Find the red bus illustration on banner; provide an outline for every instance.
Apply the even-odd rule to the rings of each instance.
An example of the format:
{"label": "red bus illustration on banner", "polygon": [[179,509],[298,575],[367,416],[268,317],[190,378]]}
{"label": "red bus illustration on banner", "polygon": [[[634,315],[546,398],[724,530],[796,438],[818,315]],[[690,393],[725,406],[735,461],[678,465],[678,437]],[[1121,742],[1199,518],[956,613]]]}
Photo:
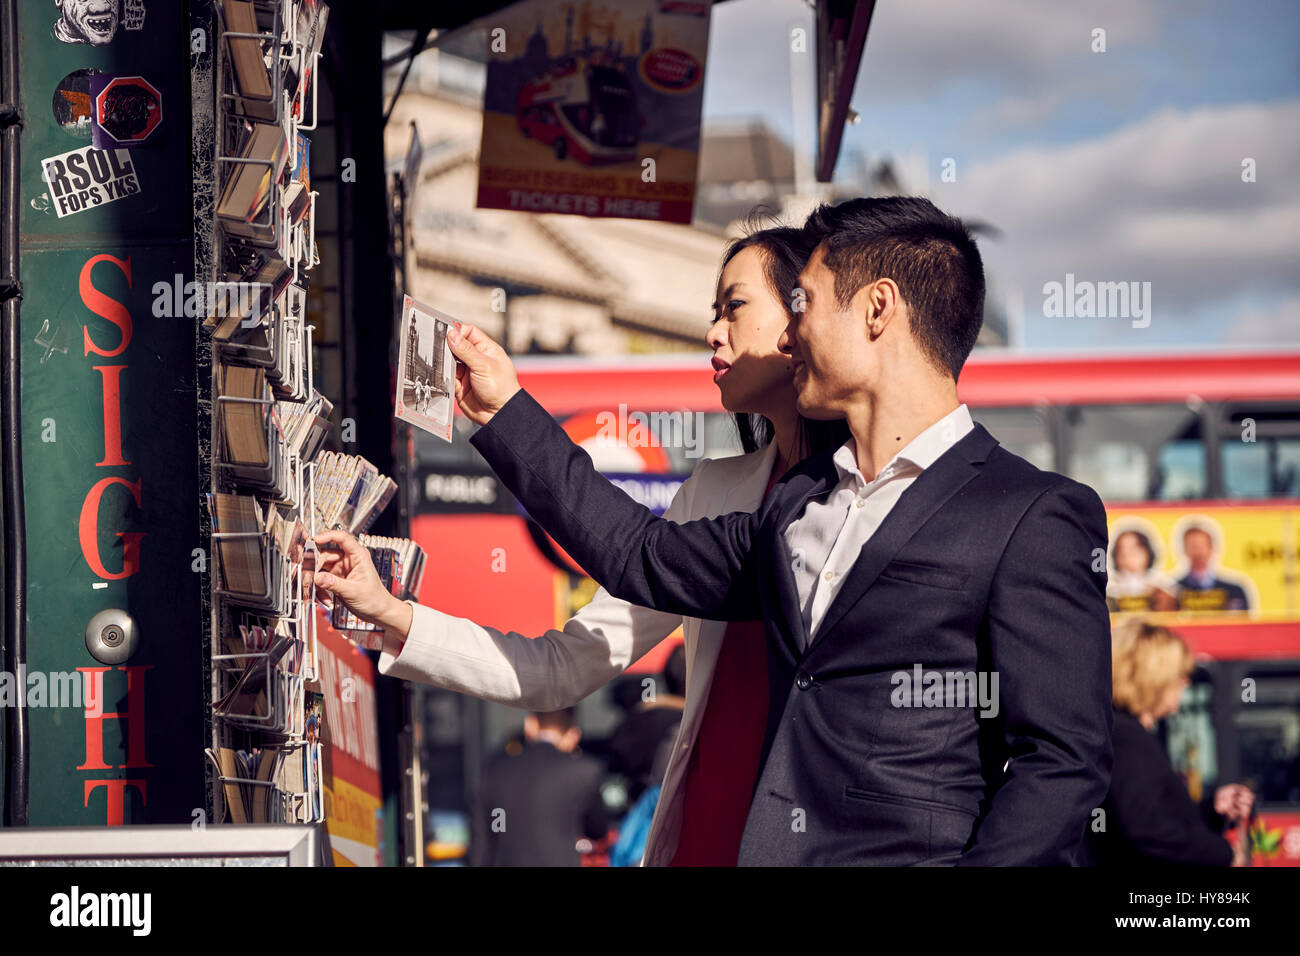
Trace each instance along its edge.
{"label": "red bus illustration on banner", "polygon": [[624,71],[594,58],[567,57],[554,63],[552,69],[525,84],[518,95],[516,117],[521,133],[551,148],[558,160],[571,158],[585,165],[626,162],[636,159],[636,148],[644,121],[638,109],[634,91]]}

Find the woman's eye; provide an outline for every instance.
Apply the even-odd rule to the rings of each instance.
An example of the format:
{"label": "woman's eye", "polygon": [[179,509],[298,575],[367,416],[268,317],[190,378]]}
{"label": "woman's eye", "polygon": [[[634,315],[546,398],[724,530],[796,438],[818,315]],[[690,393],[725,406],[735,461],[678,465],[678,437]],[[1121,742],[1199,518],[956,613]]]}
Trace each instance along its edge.
{"label": "woman's eye", "polygon": [[743,300],[737,300],[733,299],[728,302],[728,311],[734,311],[747,303]]}

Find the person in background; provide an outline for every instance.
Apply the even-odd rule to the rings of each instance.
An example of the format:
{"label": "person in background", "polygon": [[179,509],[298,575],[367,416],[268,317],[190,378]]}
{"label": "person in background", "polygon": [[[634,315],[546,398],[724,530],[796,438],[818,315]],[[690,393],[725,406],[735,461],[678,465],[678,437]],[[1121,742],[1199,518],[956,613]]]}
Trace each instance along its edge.
{"label": "person in background", "polygon": [[[646,843],[643,865],[735,865],[760,763],[768,706],[767,662],[762,621],[723,623],[639,606],[613,596],[604,588],[562,627],[536,636],[486,627],[415,602],[400,602],[383,588],[365,550],[346,532],[330,531],[316,537],[318,545],[337,544],[342,552],[322,551],[316,585],[341,600],[361,618],[384,626],[384,648],[378,663],[380,674],[424,683],[517,707],[548,710],[572,705],[608,683],[679,627],[683,630],[687,672],[684,710]],[[663,515],[676,523],[757,508],[776,481],[806,457],[841,446],[850,435],[844,420],[805,420],[796,410],[791,357],[778,348],[796,298],[798,275],[822,236],[815,228],[759,229],[731,243],[723,257],[705,341],[712,351],[712,373],[723,407],[734,414],[744,455],[699,461]]]}
{"label": "person in background", "polygon": [[525,718],[523,743],[513,742],[488,762],[470,798],[470,864],[474,866],[578,866],[581,861],[576,845],[579,838],[599,839],[606,836],[610,822],[599,791],[605,770],[600,762],[577,752],[582,730],[575,724],[573,708],[530,715]]}
{"label": "person in background", "polygon": [[683,644],[679,646],[668,656],[663,674],[657,676],[651,685],[641,682],[636,685],[639,692],[635,703],[613,733],[609,742],[610,769],[627,777],[630,802],[638,799],[647,787],[660,782],[662,774],[654,775],[655,762],[666,741],[669,749],[675,739],[685,705],[686,661]]}
{"label": "person in background", "polygon": [[664,776],[678,736],[685,703],[686,675],[686,657],[683,645],[677,645],[666,661],[663,673],[652,687],[653,693],[645,693],[613,734],[610,742],[611,768],[623,774],[628,779],[629,809],[619,828],[619,837],[610,854],[610,866],[636,866],[641,860]]}
{"label": "person in background", "polygon": [[1148,866],[1164,864],[1219,866],[1244,865],[1247,836],[1242,833],[1236,849],[1219,833],[1224,822],[1235,824],[1248,820],[1255,795],[1241,783],[1218,787],[1210,814],[1201,813],[1152,730],[1158,721],[1177,712],[1195,662],[1181,636],[1132,616],[1116,623],[1112,629],[1113,729],[1114,762],[1110,790],[1102,808],[1103,814],[1088,825],[1086,861],[1097,866]]}
{"label": "person in background", "polygon": [[1198,525],[1191,525],[1183,532],[1183,550],[1189,565],[1188,572],[1178,581],[1180,610],[1191,611],[1228,612],[1251,610],[1246,590],[1240,585],[1221,577],[1216,566],[1215,542],[1210,530]]}

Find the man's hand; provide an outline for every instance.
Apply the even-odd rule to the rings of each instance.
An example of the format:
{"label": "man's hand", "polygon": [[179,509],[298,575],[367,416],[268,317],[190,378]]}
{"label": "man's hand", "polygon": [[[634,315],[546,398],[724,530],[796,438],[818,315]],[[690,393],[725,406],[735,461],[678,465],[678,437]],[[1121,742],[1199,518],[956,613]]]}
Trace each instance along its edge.
{"label": "man's hand", "polygon": [[458,334],[455,329],[449,330],[447,340],[457,359],[455,397],[462,412],[477,425],[485,425],[502,406],[520,389],[513,364],[504,350],[480,329],[463,323]]}
{"label": "man's hand", "polygon": [[315,586],[330,593],[335,600],[340,600],[358,617],[404,638],[410,629],[413,612],[409,604],[400,600],[386,589],[374,566],[368,549],[364,547],[350,534],[341,530],[333,530],[316,535],[314,540],[318,546],[333,544],[341,548],[341,552],[320,550],[313,576]]}

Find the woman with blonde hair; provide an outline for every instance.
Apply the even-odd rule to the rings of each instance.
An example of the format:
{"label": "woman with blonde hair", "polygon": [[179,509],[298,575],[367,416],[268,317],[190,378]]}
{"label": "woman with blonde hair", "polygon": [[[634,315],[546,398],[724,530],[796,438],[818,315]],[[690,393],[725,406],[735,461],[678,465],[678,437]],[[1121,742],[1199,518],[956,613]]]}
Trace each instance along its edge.
{"label": "woman with blonde hair", "polygon": [[[1102,808],[1104,814],[1089,825],[1087,853],[1093,865],[1142,866],[1165,864],[1223,866],[1244,864],[1245,834],[1235,850],[1201,814],[1156,737],[1150,732],[1159,720],[1176,712],[1195,663],[1190,649],[1181,637],[1164,627],[1154,626],[1136,616],[1117,621],[1112,627],[1113,727],[1114,760],[1110,790]],[[1248,819],[1254,796],[1243,784],[1230,784],[1217,789],[1213,806],[1217,826]]]}

